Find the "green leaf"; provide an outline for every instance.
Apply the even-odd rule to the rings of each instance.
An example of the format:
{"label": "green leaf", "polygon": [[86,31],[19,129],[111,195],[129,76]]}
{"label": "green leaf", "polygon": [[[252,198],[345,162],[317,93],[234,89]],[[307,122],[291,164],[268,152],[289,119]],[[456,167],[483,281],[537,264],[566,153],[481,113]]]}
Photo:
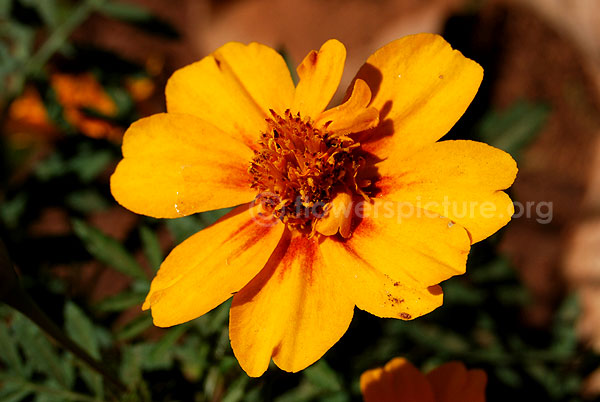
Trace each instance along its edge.
{"label": "green leaf", "polygon": [[225,328],[228,321],[230,307],[233,299],[228,300],[210,312],[193,321],[193,322],[200,334],[206,337],[219,333]]}
{"label": "green leaf", "polygon": [[0,217],[7,227],[12,229],[17,227],[21,217],[25,211],[27,203],[27,194],[23,192],[17,195],[13,198],[0,203]]}
{"label": "green leaf", "polygon": [[8,329],[4,323],[0,321],[0,350],[3,350],[0,354],[0,361],[5,363],[7,367],[19,374],[21,376],[25,378],[26,374],[23,363],[19,354],[17,344],[13,338],[9,333]]}
{"label": "green leaf", "polygon": [[135,104],[132,98],[130,93],[123,88],[119,87],[104,87],[105,90],[115,103],[117,112],[116,117],[118,119],[127,119],[127,117],[134,110]]}
{"label": "green leaf", "polygon": [[117,332],[116,337],[119,340],[125,340],[133,338],[139,335],[151,326],[152,326],[152,317],[148,312],[144,312],[129,322]]}
{"label": "green leaf", "polygon": [[63,176],[70,173],[78,176],[82,182],[89,183],[105,170],[108,165],[113,159],[112,153],[108,150],[94,150],[89,143],[84,143],[79,149],[77,154],[70,159],[66,159],[58,153],[54,153],[44,160],[37,164],[35,173],[38,178],[43,181],[47,181],[54,178]]}
{"label": "green leaf", "polygon": [[192,333],[187,335],[185,341],[175,346],[174,351],[176,358],[181,362],[182,368],[182,372],[188,380],[194,382],[200,379],[209,366],[209,356],[212,351],[212,346],[207,342],[203,342],[196,334]]}
{"label": "green leaf", "polygon": [[165,221],[166,225],[173,236],[175,240],[175,244],[179,244],[192,235],[204,228],[206,226],[199,220],[198,216],[190,215],[191,216],[181,217],[182,218],[169,219]]}
{"label": "green leaf", "polygon": [[167,358],[164,356],[172,355],[174,347],[176,343],[189,329],[191,325],[189,323],[185,323],[176,326],[166,331],[166,333],[154,346],[150,356],[152,360],[164,360]]}
{"label": "green leaf", "polygon": [[124,21],[131,22],[138,22],[147,20],[153,16],[146,8],[135,4],[112,1],[102,3],[98,8],[97,11],[110,17]]}
{"label": "green leaf", "polygon": [[523,382],[521,376],[514,369],[506,367],[497,367],[495,370],[495,374],[498,379],[502,382],[509,387],[514,388],[520,388]]}
{"label": "green leaf", "polygon": [[104,234],[99,230],[78,219],[73,219],[72,223],[75,234],[80,238],[88,252],[100,261],[110,266],[120,272],[131,277],[148,281],[147,277],[140,265],[136,261],[117,240]]}
{"label": "green leaf", "polygon": [[156,271],[160,266],[163,260],[163,256],[159,241],[154,231],[146,226],[141,226],[139,230],[143,248],[147,259],[151,267]]}
{"label": "green leaf", "polygon": [[12,6],[12,4],[13,0],[1,0],[0,3],[0,18],[7,19],[9,17]]}
{"label": "green leaf", "polygon": [[221,402],[237,402],[242,401],[246,393],[245,389],[249,382],[249,377],[245,376],[239,376],[234,382],[227,386],[227,390]]}
{"label": "green leaf", "polygon": [[69,171],[76,173],[83,182],[86,183],[91,181],[104,171],[108,164],[113,160],[113,156],[111,152],[107,150],[102,150],[100,151],[92,149],[90,145],[86,144],[81,147],[77,155],[68,162],[68,167]]}
{"label": "green leaf", "polygon": [[225,208],[221,209],[204,212],[199,214],[199,217],[204,227],[208,227],[214,223],[233,209],[234,208]]}
{"label": "green leaf", "polygon": [[55,385],[42,385],[24,380],[24,379],[6,376],[0,376],[0,381],[4,384],[15,384],[21,386],[24,390],[28,390],[36,395],[35,402],[39,401],[46,402],[44,401],[61,402],[68,401],[91,402],[98,402],[98,400],[87,395],[82,394],[64,389],[57,388]]}
{"label": "green leaf", "polygon": [[89,213],[108,209],[109,203],[100,194],[96,189],[84,189],[86,190],[81,190],[68,194],[65,198],[66,205],[74,210],[84,214],[89,214]]}
{"label": "green leaf", "polygon": [[80,308],[72,302],[66,302],[64,313],[65,319],[65,328],[67,333],[73,340],[93,357],[99,360],[100,356],[100,352],[97,340],[95,334],[94,325]]}
{"label": "green leaf", "polygon": [[141,343],[139,344],[126,346],[123,350],[123,356],[120,371],[120,376],[123,381],[129,384],[135,384],[142,380],[142,372],[145,370],[149,371],[156,370],[169,370],[173,365],[174,352],[168,353],[158,356],[154,353],[155,349],[155,345],[150,343]]}
{"label": "green leaf", "polygon": [[108,1],[98,5],[97,10],[107,16],[134,24],[138,27],[156,35],[157,34],[174,39],[178,38],[179,34],[176,29],[167,22],[153,15],[146,9],[130,3],[124,3],[112,1]]}
{"label": "green leaf", "polygon": [[[93,357],[99,360],[100,356],[100,351],[93,324],[81,309],[72,302],[68,302],[65,306],[65,324],[66,332],[73,340]],[[103,388],[102,377],[97,373],[91,370],[86,366],[82,366],[81,374],[84,381],[97,397],[103,398]]]}
{"label": "green leaf", "polygon": [[306,382],[302,382],[299,386],[291,390],[276,398],[274,402],[306,402],[315,400],[319,396],[320,392],[313,384]]}
{"label": "green leaf", "polygon": [[178,244],[199,231],[212,224],[231,210],[233,208],[225,208],[223,209],[215,210],[179,218],[166,220],[165,223],[175,239],[175,243]]}
{"label": "green leaf", "polygon": [[54,153],[45,159],[37,163],[34,173],[37,178],[42,181],[47,181],[53,178],[65,175],[68,172],[69,168],[66,162],[59,153]]}
{"label": "green leaf", "polygon": [[485,142],[493,146],[501,149],[509,153],[517,158],[523,148],[533,140],[545,123],[550,112],[550,108],[544,104],[530,102],[522,100],[515,103],[507,109],[501,112],[493,111],[484,116],[478,128],[478,136]]}
{"label": "green leaf", "polygon": [[304,370],[304,375],[308,381],[324,391],[339,391],[342,389],[342,385],[337,375],[322,358],[315,364]]}
{"label": "green leaf", "polygon": [[284,48],[280,48],[277,50],[284,60],[289,71],[294,85],[298,85],[299,79],[296,69],[296,64],[292,59],[290,56],[288,51]]}
{"label": "green leaf", "polygon": [[450,305],[462,305],[475,306],[480,304],[485,299],[485,295],[483,291],[479,289],[471,287],[464,283],[461,278],[456,277],[449,280],[444,283],[444,302]]}
{"label": "green leaf", "polygon": [[33,391],[32,389],[21,383],[11,382],[6,382],[0,389],[0,400],[3,402],[15,402],[24,401]]}
{"label": "green leaf", "polygon": [[515,278],[516,274],[514,269],[506,258],[497,258],[485,265],[477,267],[471,271],[469,275],[471,280],[476,283],[499,282]]}
{"label": "green leaf", "polygon": [[124,310],[137,305],[141,305],[145,298],[146,293],[126,291],[116,295],[105,298],[96,304],[95,304],[94,308],[98,311],[107,312],[120,312]]}
{"label": "green leaf", "polygon": [[69,376],[65,373],[61,359],[54,348],[44,334],[37,327],[21,314],[17,314],[14,319],[13,326],[15,336],[26,357],[26,361],[32,364],[33,368],[47,375],[48,377],[53,378],[64,387],[69,387]]}

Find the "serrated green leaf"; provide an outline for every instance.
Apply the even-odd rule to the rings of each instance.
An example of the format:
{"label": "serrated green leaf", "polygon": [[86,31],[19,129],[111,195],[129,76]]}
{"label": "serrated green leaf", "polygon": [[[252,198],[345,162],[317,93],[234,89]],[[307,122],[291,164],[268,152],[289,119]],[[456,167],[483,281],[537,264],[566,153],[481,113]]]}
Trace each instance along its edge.
{"label": "serrated green leaf", "polygon": [[[98,343],[95,334],[95,330],[93,324],[82,310],[72,302],[68,302],[65,306],[65,328],[68,335],[83,349],[96,359],[100,359],[100,352]],[[103,384],[102,377],[97,373],[91,370],[86,366],[82,366],[81,371],[81,375],[84,381],[97,397],[103,398]]]}
{"label": "serrated green leaf", "polygon": [[88,252],[100,261],[110,266],[120,272],[131,277],[147,281],[148,279],[142,268],[137,262],[125,249],[120,243],[113,238],[106,235],[96,228],[89,225],[78,219],[73,219],[72,223],[75,234],[80,238]]}
{"label": "serrated green leaf", "polygon": [[100,352],[97,340],[95,334],[94,325],[80,308],[72,302],[67,302],[64,309],[65,323],[65,328],[67,333],[73,340],[93,357],[99,360],[100,356]]}
{"label": "serrated green leaf", "polygon": [[88,402],[98,402],[98,400],[87,395],[82,394],[65,389],[58,388],[54,385],[42,385],[19,378],[3,376],[0,379],[4,384],[14,383],[21,385],[23,389],[27,389],[36,394],[35,400],[57,402],[71,401]]}
{"label": "serrated green leaf", "polygon": [[4,362],[8,368],[14,371],[22,377],[26,376],[24,365],[18,351],[18,345],[10,334],[6,325],[2,322],[0,322],[0,350],[3,350],[0,354],[0,361]]}
{"label": "serrated green leaf", "polygon": [[16,314],[12,326],[17,340],[26,357],[27,362],[32,364],[34,369],[43,373],[47,376],[54,379],[64,387],[68,387],[68,376],[64,371],[61,359],[54,348],[46,337],[37,327],[21,314]]}

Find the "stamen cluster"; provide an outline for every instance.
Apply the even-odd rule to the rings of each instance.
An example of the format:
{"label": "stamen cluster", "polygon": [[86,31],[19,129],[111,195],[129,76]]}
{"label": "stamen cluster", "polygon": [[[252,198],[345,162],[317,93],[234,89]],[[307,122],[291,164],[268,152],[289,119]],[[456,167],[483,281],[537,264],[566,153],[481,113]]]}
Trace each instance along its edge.
{"label": "stamen cluster", "polygon": [[363,158],[357,157],[354,151],[360,144],[345,136],[334,135],[326,131],[315,128],[309,119],[304,119],[298,114],[294,115],[287,109],[282,117],[271,110],[272,118],[267,119],[268,127],[266,131],[261,133],[259,141],[260,149],[256,151],[248,172],[253,176],[252,188],[259,190],[259,199],[265,211],[273,214],[289,227],[305,233],[312,233],[315,221],[323,216],[326,207],[338,191],[350,191],[347,189],[357,189],[356,180],[357,171],[364,163]]}

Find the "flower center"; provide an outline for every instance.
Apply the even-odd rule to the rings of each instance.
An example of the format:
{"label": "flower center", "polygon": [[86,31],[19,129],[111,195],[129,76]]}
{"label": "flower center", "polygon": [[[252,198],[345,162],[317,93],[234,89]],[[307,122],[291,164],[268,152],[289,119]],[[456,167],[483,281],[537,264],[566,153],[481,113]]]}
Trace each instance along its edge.
{"label": "flower center", "polygon": [[366,197],[356,182],[357,171],[364,165],[364,159],[356,154],[355,150],[361,145],[346,136],[335,135],[323,129],[315,128],[309,119],[303,119],[299,114],[293,115],[287,109],[282,117],[271,110],[272,118],[267,119],[268,129],[261,134],[259,141],[260,149],[256,151],[248,172],[253,176],[252,188],[259,190],[258,200],[266,212],[273,214],[291,229],[297,230],[305,234],[314,234],[316,221],[324,216],[330,202],[338,192],[352,193],[356,192]]}

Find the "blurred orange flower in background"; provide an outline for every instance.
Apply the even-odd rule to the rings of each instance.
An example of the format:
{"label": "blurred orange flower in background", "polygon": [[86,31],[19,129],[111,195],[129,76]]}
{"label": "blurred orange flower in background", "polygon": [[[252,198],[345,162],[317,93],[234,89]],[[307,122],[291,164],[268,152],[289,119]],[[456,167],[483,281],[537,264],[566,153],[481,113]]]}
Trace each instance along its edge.
{"label": "blurred orange flower in background", "polygon": [[63,107],[63,113],[66,120],[71,124],[76,127],[84,134],[93,138],[105,138],[115,140],[120,138],[122,134],[122,129],[104,119],[91,116],[82,109],[86,108],[92,110],[107,118],[115,117],[117,113],[117,107],[115,103],[112,99],[104,90],[92,74],[85,74],[75,75],[54,73],[50,76],[50,84],[56,93],[59,102]]}
{"label": "blurred orange flower in background", "polygon": [[[512,202],[503,191],[513,183],[517,171],[515,162],[507,153],[475,141],[437,141],[457,122],[474,97],[484,74],[480,66],[454,49],[439,35],[421,34],[398,39],[375,52],[357,73],[342,105],[326,110],[340,82],[347,51],[336,39],[326,42],[319,51],[311,51],[298,67],[299,83],[295,87],[285,62],[275,50],[261,44],[228,43],[203,59],[175,72],[166,86],[167,111],[135,122],[124,135],[122,159],[111,179],[111,190],[117,202],[134,212],[159,218],[174,218],[214,209],[238,206],[217,223],[184,241],[166,258],[153,282],[143,308],[151,308],[155,325],[164,327],[184,323],[209,311],[233,296],[229,330],[232,348],[243,369],[251,376],[261,376],[272,359],[283,370],[297,372],[318,360],[348,329],[355,306],[380,317],[413,319],[441,306],[443,297],[439,282],[464,272],[470,245],[491,235],[511,220]],[[443,205],[450,204],[487,204],[486,214],[478,209],[464,214]],[[412,208],[412,214],[400,213],[404,205]]]}
{"label": "blurred orange flower in background", "polygon": [[449,362],[438,367],[424,375],[406,359],[397,357],[393,359],[383,367],[366,371],[361,375],[360,386],[365,402],[485,402],[485,390],[487,382],[487,376],[485,372],[479,369],[467,370],[462,362]]}
{"label": "blurred orange flower in background", "polygon": [[[103,138],[120,142],[124,129],[109,119],[117,117],[118,110],[115,102],[91,73],[74,74],[60,73],[54,73],[50,75],[49,84],[54,91],[58,101],[62,108],[64,119],[82,133],[87,136],[94,138]],[[37,90],[31,86],[26,88],[23,94],[12,102],[9,111],[10,124],[13,128],[8,131],[18,131],[23,130],[44,133],[55,133],[58,129],[50,119],[43,101]],[[154,90],[154,84],[149,78],[135,78],[131,77],[126,80],[125,85],[134,101],[141,101],[147,99]],[[98,115],[91,115],[90,111]]]}

